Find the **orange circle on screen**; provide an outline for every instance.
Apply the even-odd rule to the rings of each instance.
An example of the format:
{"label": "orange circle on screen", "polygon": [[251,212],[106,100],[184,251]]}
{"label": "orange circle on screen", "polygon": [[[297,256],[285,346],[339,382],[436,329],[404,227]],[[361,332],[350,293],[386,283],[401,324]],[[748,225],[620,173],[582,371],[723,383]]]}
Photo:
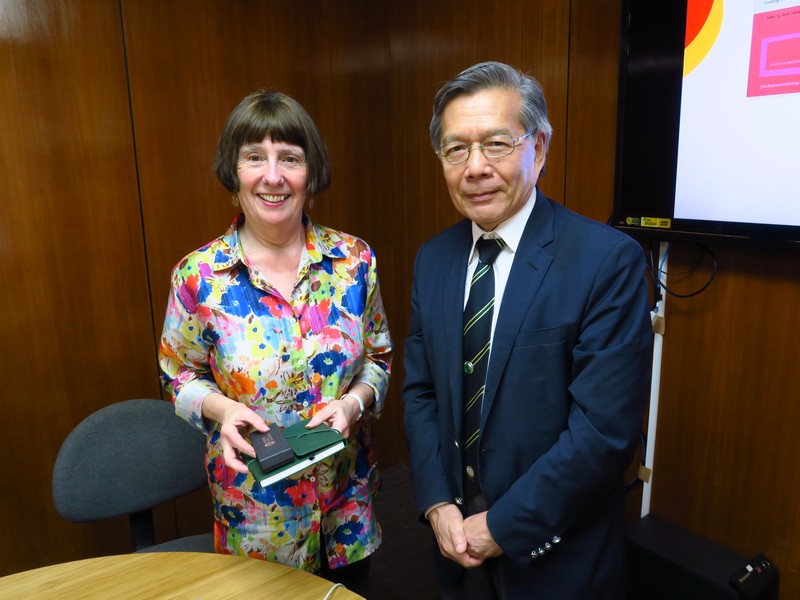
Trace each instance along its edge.
{"label": "orange circle on screen", "polygon": [[687,19],[685,39],[684,69],[683,73],[684,77],[703,61],[716,41],[722,25],[723,9],[724,0],[687,0]]}

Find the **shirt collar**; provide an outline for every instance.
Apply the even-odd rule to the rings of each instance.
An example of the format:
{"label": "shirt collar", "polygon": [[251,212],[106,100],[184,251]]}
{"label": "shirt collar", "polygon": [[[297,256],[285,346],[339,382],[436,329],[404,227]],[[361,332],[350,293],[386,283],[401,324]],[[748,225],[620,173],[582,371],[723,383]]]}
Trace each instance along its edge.
{"label": "shirt collar", "polygon": [[[246,216],[242,213],[235,217],[227,232],[212,244],[214,253],[213,270],[218,271],[228,269],[240,262],[244,264],[244,258],[239,235],[239,229],[244,222]],[[306,241],[301,262],[306,261],[310,264],[319,263],[324,256],[338,258],[343,256],[342,252],[338,247],[335,240],[321,228],[316,227],[305,212],[302,217],[306,232]]]}
{"label": "shirt collar", "polygon": [[506,248],[510,250],[512,254],[515,254],[520,243],[525,227],[533,209],[536,199],[537,189],[535,186],[532,194],[520,210],[511,217],[497,226],[493,231],[487,232],[480,227],[476,222],[472,221],[472,246],[470,254],[470,261],[475,257],[475,245],[478,239],[482,237],[493,238],[501,238]]}

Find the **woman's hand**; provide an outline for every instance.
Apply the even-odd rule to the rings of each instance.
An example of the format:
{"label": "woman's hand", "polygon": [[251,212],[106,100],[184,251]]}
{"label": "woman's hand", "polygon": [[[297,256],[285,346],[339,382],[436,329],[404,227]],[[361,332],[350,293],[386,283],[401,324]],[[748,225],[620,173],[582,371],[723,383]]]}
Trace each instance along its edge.
{"label": "woman's hand", "polygon": [[269,427],[261,417],[251,409],[245,405],[220,394],[212,393],[205,397],[203,401],[203,415],[220,423],[220,444],[223,451],[223,457],[226,464],[239,473],[248,473],[248,467],[241,459],[239,453],[241,452],[255,457],[255,450],[242,433],[252,429],[262,432],[268,431]]}
{"label": "woman's hand", "polygon": [[324,422],[328,423],[332,428],[338,431],[347,439],[350,435],[350,428],[361,416],[361,405],[358,398],[362,399],[365,411],[374,401],[374,392],[370,386],[362,383],[358,383],[351,387],[349,391],[337,400],[330,402],[322,409],[316,413],[306,427],[313,428]]}

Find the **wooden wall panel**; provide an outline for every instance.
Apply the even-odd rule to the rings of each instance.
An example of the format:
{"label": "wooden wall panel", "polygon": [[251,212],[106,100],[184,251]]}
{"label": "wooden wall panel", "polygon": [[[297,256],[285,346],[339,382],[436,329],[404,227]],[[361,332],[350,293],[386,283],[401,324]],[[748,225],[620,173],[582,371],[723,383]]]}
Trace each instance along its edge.
{"label": "wooden wall panel", "polygon": [[127,524],[113,521],[97,528],[68,524],[56,514],[51,497],[51,471],[62,440],[81,419],[100,407],[130,397],[158,397],[154,345],[125,75],[124,52],[116,1],[31,2],[7,0],[0,11],[0,179],[3,188],[0,203],[0,327],[4,335],[0,358],[5,374],[2,399],[4,460],[7,466],[0,488],[5,543],[0,547],[0,575],[39,565],[128,548]]}
{"label": "wooden wall panel", "polygon": [[[800,321],[796,308],[800,303],[800,254],[793,252],[738,247],[711,247],[718,257],[718,276],[706,291],[691,299],[668,298],[658,434],[654,468],[652,513],[749,557],[763,550],[781,570],[781,598],[797,598],[800,557],[800,478],[797,467],[800,454],[796,433],[800,426],[800,391],[794,381],[798,366],[796,347]],[[706,257],[697,267],[698,251],[694,246],[676,244],[670,254],[669,285],[681,294],[699,288],[711,274],[710,262]]]}
{"label": "wooden wall panel", "polygon": [[570,34],[569,65],[568,113],[566,137],[567,143],[565,193],[565,205],[572,210],[602,222],[607,222],[613,209],[617,104],[617,87],[619,63],[621,0],[602,3],[584,0],[577,0],[572,3]]}
{"label": "wooden wall panel", "polygon": [[[504,59],[541,79],[555,130],[542,190],[576,211],[605,222],[611,208],[619,2],[497,0],[493,3],[415,0],[387,5],[361,0],[296,3],[200,0],[70,0],[66,2],[8,0],[0,17],[0,180],[4,181],[0,220],[2,322],[8,337],[0,358],[10,373],[4,402],[7,459],[21,475],[2,484],[2,507],[13,516],[23,506],[28,518],[7,519],[10,543],[0,553],[1,573],[128,548],[124,521],[95,526],[66,524],[53,512],[49,479],[56,450],[67,432],[90,411],[116,400],[159,394],[154,348],[161,325],[171,267],[188,252],[223,232],[236,212],[210,170],[214,147],[225,117],[242,96],[255,89],[275,87],[297,98],[315,118],[331,150],[334,186],[316,201],[313,219],[363,236],[378,252],[382,288],[397,349],[387,410],[379,426],[379,456],[384,465],[406,460],[400,392],[413,258],[421,243],[457,219],[426,135],[433,95],[443,81],[476,61]],[[654,478],[652,513],[747,555],[763,549],[782,570],[782,598],[798,596],[800,478],[793,467],[799,455],[793,433],[800,423],[793,343],[800,326],[798,255],[770,250],[719,248],[720,274],[712,286],[696,299],[668,300],[661,415]],[[160,536],[176,527],[186,533],[208,518],[207,496],[200,492],[159,517]],[[683,290],[696,286],[708,272],[707,264],[681,278],[693,263],[692,247],[674,247],[670,282]]]}

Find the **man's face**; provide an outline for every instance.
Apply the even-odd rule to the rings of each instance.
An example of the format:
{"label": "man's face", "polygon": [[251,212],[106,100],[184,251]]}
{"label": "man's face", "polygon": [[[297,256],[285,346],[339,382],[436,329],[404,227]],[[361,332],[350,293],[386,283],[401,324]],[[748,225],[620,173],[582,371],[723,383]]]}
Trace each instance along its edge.
{"label": "man's face", "polygon": [[545,159],[544,136],[538,132],[520,141],[511,154],[500,158],[487,159],[476,145],[494,135],[509,135],[515,139],[526,134],[519,119],[521,99],[517,90],[487,89],[468,96],[455,97],[445,108],[442,115],[442,137],[440,143],[463,142],[473,147],[466,162],[454,165],[442,162],[444,175],[452,201],[459,212],[489,232],[520,210],[532,193]]}

